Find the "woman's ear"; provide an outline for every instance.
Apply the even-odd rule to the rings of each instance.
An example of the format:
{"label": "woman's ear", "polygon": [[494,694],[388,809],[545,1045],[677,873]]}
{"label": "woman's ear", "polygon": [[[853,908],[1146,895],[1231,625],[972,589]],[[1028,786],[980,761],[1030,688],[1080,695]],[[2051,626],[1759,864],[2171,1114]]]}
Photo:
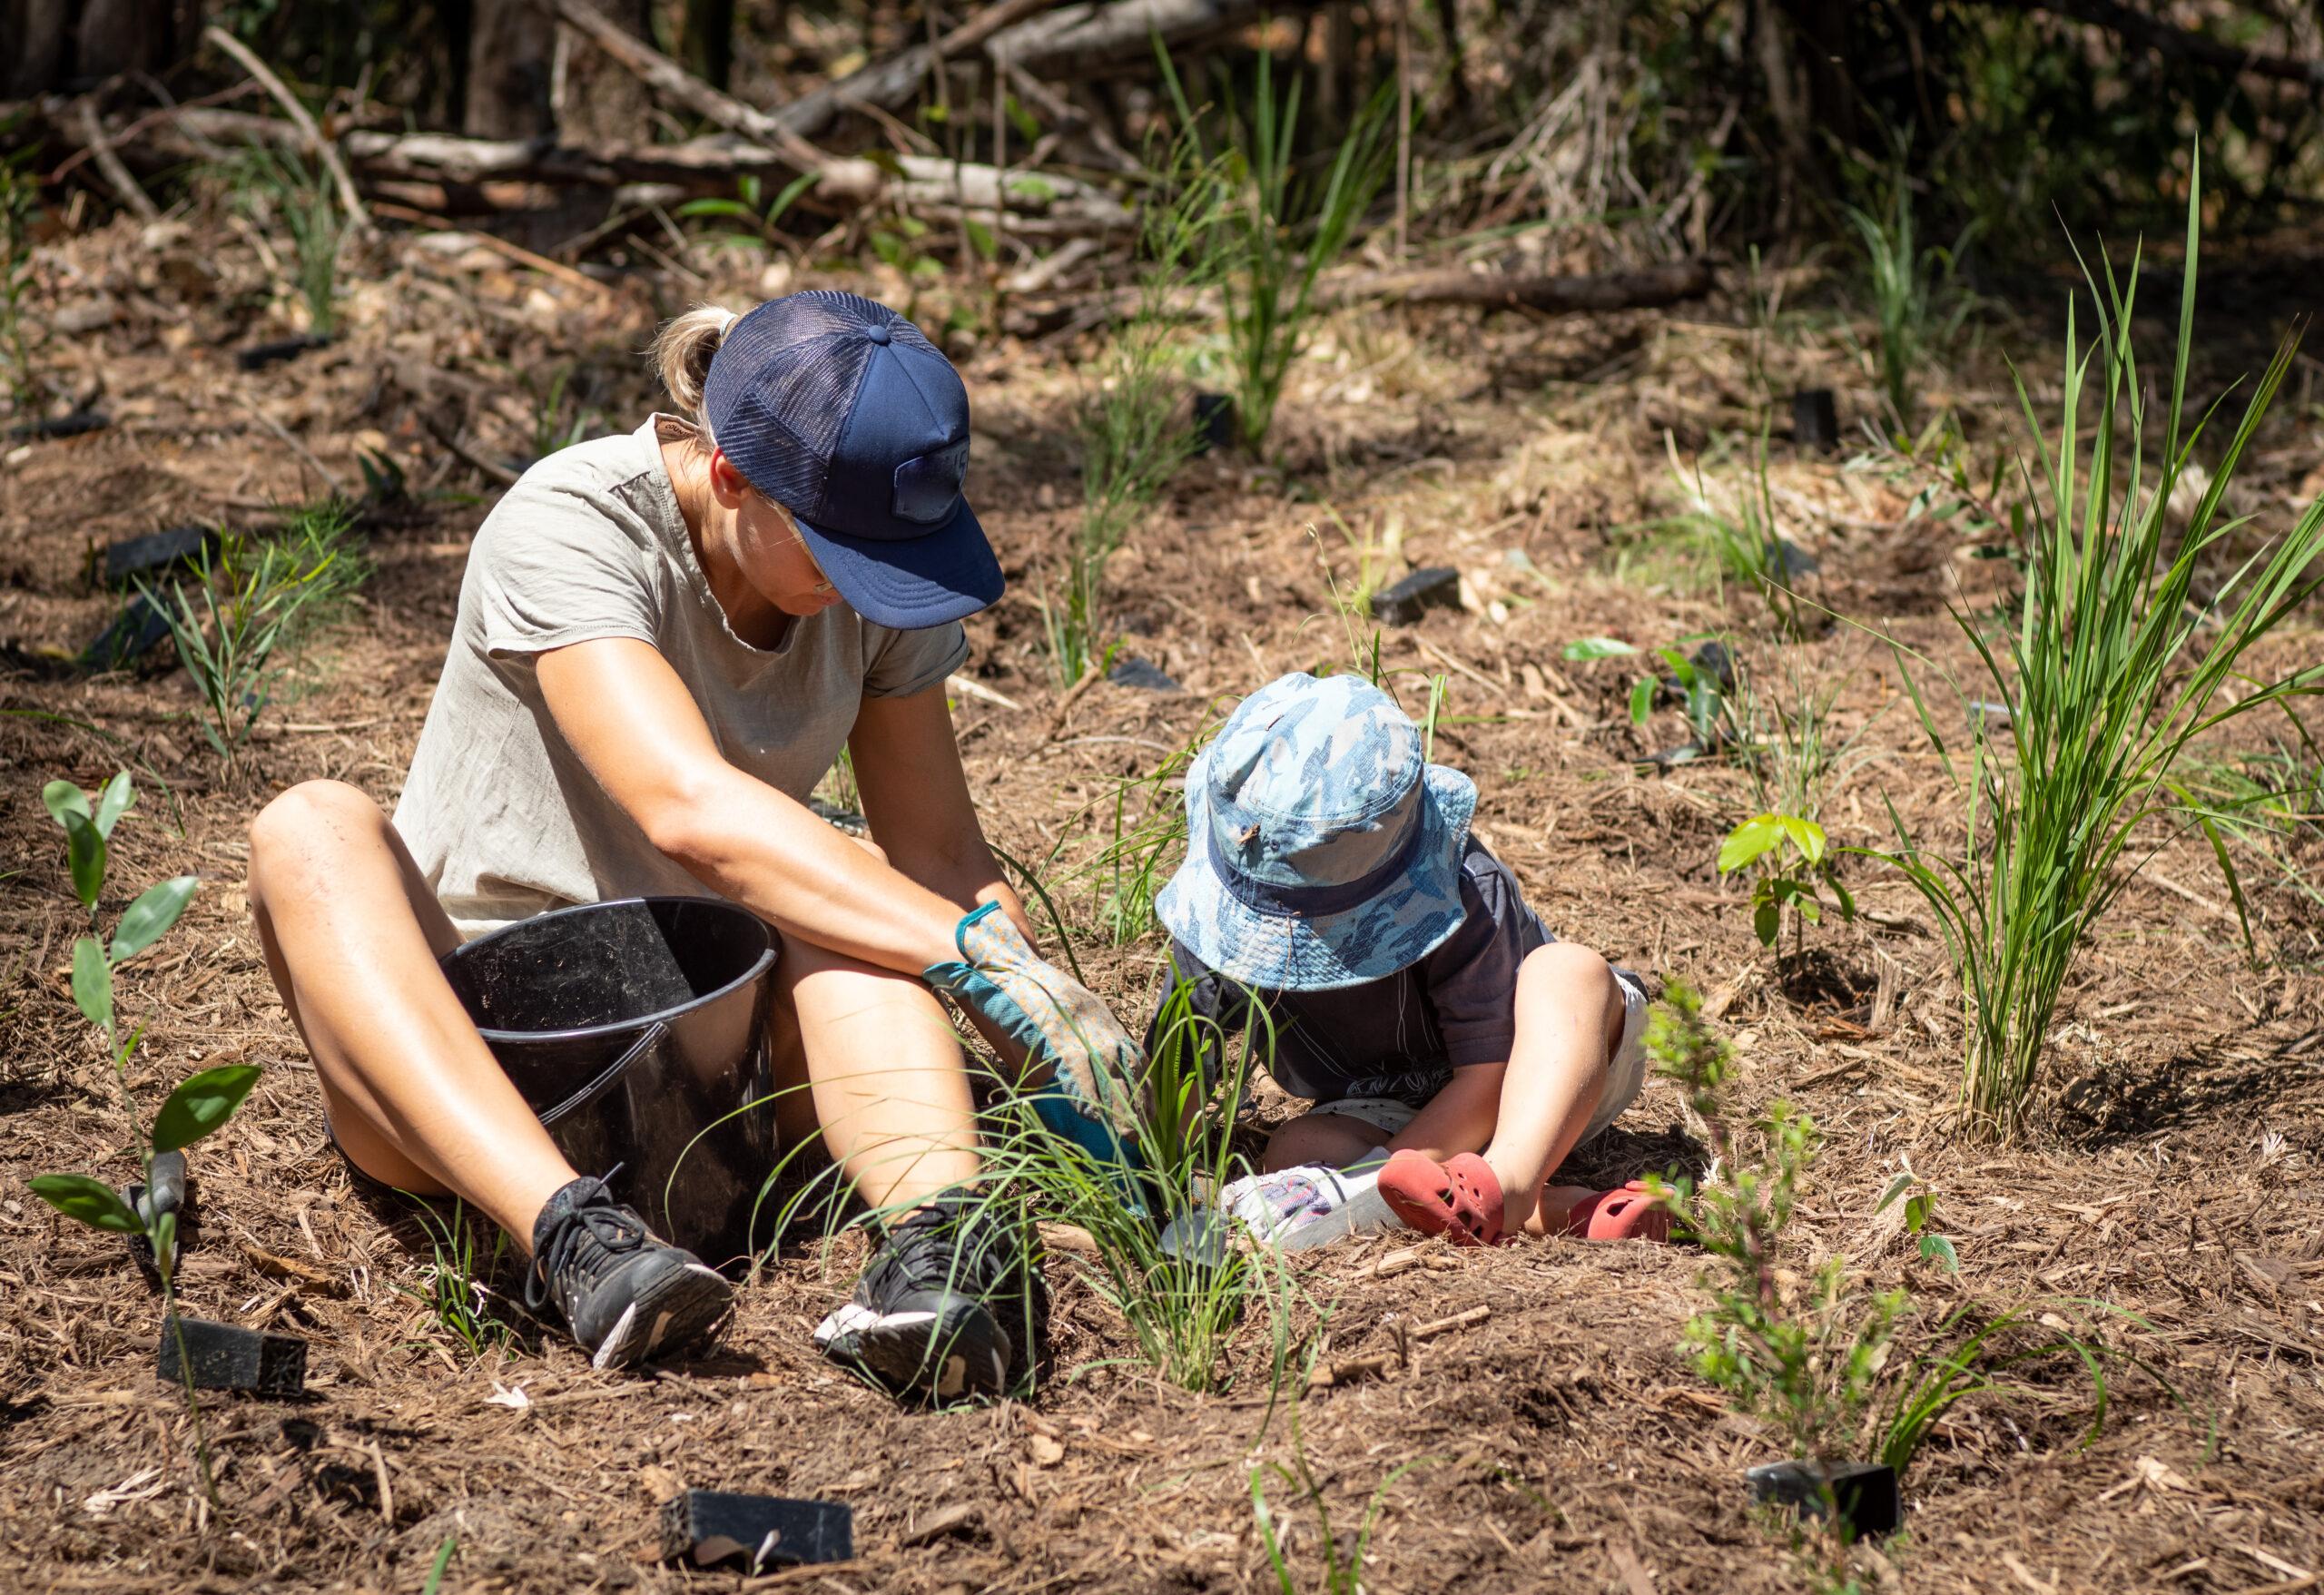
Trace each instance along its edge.
{"label": "woman's ear", "polygon": [[714,447],[710,460],[710,477],[714,492],[720,501],[731,503],[741,498],[751,491],[749,483],[721,449]]}

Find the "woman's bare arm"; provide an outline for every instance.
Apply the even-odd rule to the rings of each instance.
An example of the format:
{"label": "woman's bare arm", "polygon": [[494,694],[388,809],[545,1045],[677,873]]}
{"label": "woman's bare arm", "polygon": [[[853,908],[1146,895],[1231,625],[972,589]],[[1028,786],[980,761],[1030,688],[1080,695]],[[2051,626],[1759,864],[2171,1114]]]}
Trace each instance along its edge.
{"label": "woman's bare arm", "polygon": [[965,910],[997,900],[1030,941],[1036,940],[1022,904],[1006,881],[980,828],[960,760],[943,686],[940,684],[911,696],[865,699],[850,740],[855,777],[872,833],[895,869]]}
{"label": "woman's bare arm", "polygon": [[962,909],[946,896],[878,861],[789,796],[732,766],[721,754],[697,707],[680,678],[658,651],[636,638],[604,638],[545,652],[537,664],[544,698],[558,729],[604,790],[639,826],[653,845],[715,891],[763,915],[788,935],[876,965],[912,974],[958,956],[952,935]]}

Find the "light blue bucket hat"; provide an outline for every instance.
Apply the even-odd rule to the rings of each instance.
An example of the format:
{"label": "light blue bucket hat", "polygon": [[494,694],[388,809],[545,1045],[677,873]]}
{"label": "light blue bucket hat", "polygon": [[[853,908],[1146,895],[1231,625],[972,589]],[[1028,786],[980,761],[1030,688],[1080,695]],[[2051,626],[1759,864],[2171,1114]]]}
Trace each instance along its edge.
{"label": "light blue bucket hat", "polygon": [[1380,980],[1415,962],[1447,939],[1463,920],[1460,863],[1477,793],[1464,773],[1424,762],[1418,729],[1384,693],[1356,675],[1279,677],[1245,700],[1187,774],[1187,858],[1156,900],[1157,915],[1179,942],[1207,966],[1256,988],[1320,990]]}

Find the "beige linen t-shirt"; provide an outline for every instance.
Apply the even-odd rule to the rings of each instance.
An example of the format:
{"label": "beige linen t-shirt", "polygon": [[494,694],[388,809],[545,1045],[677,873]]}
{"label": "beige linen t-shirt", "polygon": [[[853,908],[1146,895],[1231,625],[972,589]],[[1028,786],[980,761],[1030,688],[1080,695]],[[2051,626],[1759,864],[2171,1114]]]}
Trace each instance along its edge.
{"label": "beige linen t-shirt", "polygon": [[661,458],[660,440],[693,432],[686,421],[656,414],[635,432],[569,447],[529,468],[482,523],[468,556],[453,640],[393,822],[446,911],[464,933],[565,905],[639,894],[711,895],[704,885],[652,846],[638,826],[601,788],[560,734],[538,690],[537,655],[592,638],[633,637],[654,645],[685,684],[723,754],[731,764],[803,802],[842,749],[864,697],[911,695],[943,681],[967,655],[960,624],[899,632],[864,621],[845,603],[793,621],[780,646],[763,651],[738,639],[708,587]]}

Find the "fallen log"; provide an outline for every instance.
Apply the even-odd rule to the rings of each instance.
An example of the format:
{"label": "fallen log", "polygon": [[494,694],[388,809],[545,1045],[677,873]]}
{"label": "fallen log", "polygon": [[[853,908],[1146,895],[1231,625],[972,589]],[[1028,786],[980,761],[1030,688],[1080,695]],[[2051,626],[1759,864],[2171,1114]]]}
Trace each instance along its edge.
{"label": "fallen log", "polygon": [[[1707,261],[1690,261],[1624,271],[1558,276],[1452,270],[1326,274],[1317,284],[1314,301],[1326,308],[1378,300],[1412,305],[1444,304],[1525,310],[1540,314],[1599,313],[1663,307],[1709,292],[1715,278]],[[1182,320],[1215,319],[1222,310],[1216,294],[1187,294],[1160,307],[1149,307],[1139,289],[1124,288],[1045,300],[1019,300],[1006,311],[1005,330],[1020,337],[1043,337],[1069,329],[1097,327],[1143,308]]]}
{"label": "fallen log", "polygon": [[860,103],[891,110],[910,101],[930,72],[948,59],[978,47],[1003,31],[1055,4],[1053,0],[1000,0],[929,44],[914,46],[881,62],[868,64],[845,78],[810,93],[774,113],[774,119],[793,134],[812,136],[832,123],[849,104]]}
{"label": "fallen log", "polygon": [[1456,269],[1366,274],[1330,281],[1319,286],[1318,300],[1327,306],[1377,299],[1413,305],[1455,304],[1556,314],[1659,308],[1708,293],[1714,278],[1708,261],[1694,260],[1618,272],[1560,275],[1524,274]]}
{"label": "fallen log", "polygon": [[1152,65],[1156,38],[1169,46],[1190,46],[1249,25],[1265,15],[1291,17],[1318,8],[1323,0],[1084,0],[1027,20],[995,35],[985,44],[986,54],[1051,80],[1079,81],[1118,70]]}

